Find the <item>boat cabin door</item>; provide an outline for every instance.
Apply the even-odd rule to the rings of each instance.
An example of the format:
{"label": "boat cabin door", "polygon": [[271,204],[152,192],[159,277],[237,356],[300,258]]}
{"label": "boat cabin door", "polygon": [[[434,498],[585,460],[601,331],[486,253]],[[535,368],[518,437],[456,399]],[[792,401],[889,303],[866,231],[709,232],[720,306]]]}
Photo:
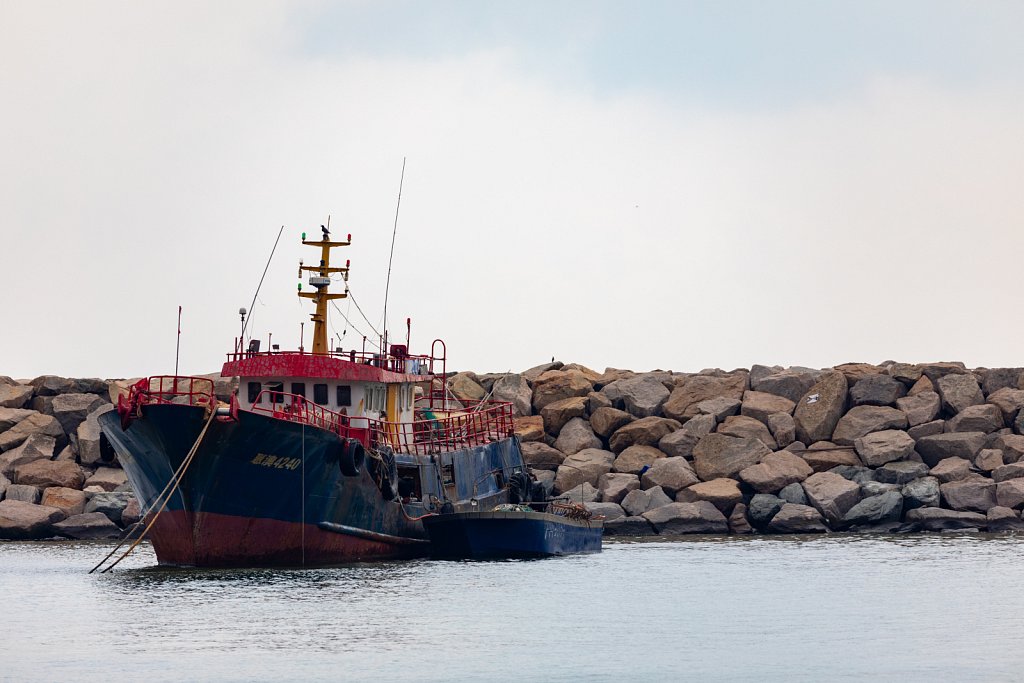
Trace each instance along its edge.
{"label": "boat cabin door", "polygon": [[386,384],[386,411],[388,424],[385,425],[386,435],[386,439],[394,450],[398,451],[401,445],[399,442],[399,424],[401,421],[401,416],[399,412],[400,403],[399,399],[401,384]]}

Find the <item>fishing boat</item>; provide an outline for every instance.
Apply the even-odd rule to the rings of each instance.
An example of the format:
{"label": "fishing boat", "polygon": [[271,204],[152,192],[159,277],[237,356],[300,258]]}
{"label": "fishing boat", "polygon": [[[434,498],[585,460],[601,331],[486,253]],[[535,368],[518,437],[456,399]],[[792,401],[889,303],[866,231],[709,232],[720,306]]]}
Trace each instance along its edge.
{"label": "fishing boat", "polygon": [[431,554],[437,558],[460,559],[534,558],[601,551],[603,520],[595,517],[582,505],[570,502],[551,501],[545,504],[508,503],[495,506],[493,510],[483,511],[472,510],[433,515],[423,520],[431,541]]}
{"label": "fishing boat", "polygon": [[[426,555],[430,545],[423,518],[442,512],[460,512],[528,498],[531,483],[513,427],[511,404],[497,401],[456,401],[446,389],[447,350],[443,340],[434,340],[429,354],[411,354],[407,319],[405,344],[388,343],[386,330],[374,350],[329,348],[327,331],[328,303],[348,295],[349,261],[344,267],[331,265],[331,250],[351,244],[351,236],[335,242],[325,227],[320,240],[302,236],[302,244],[320,250],[318,265],[299,265],[300,278],[308,274],[309,290],[297,294],[315,304],[312,350],[282,351],[275,346],[261,351],[259,339],[238,338],[221,371],[223,377],[239,377],[239,389],[226,400],[217,400],[212,380],[203,377],[155,376],[138,381],[100,421],[102,430],[138,498],[157,559],[161,564],[209,567],[250,566],[310,566]],[[343,283],[344,291],[330,292],[331,283]]]}

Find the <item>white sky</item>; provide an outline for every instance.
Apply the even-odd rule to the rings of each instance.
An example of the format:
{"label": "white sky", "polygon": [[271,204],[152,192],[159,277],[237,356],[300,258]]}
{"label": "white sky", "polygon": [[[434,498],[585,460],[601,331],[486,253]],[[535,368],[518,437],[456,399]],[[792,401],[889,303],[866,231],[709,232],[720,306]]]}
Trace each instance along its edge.
{"label": "white sky", "polygon": [[[971,365],[1022,365],[1022,318],[1016,311],[1024,240],[1024,88],[1019,71],[1020,4],[931,3],[895,17],[867,2],[850,18],[847,3],[782,3],[760,30],[751,29],[750,5],[693,4],[683,17],[673,3],[640,5],[620,22],[625,5],[562,3],[549,12],[540,3],[216,3],[57,3],[0,1],[0,129],[3,139],[0,167],[0,375],[136,376],[173,370],[177,305],[184,306],[181,370],[194,374],[218,369],[239,328],[236,310],[250,302],[279,226],[286,228],[253,314],[257,335],[294,348],[310,307],[295,297],[297,260],[317,258],[297,240],[330,218],[335,235],[352,233],[350,286],[378,328],[402,157],[408,158],[388,310],[395,336],[411,316],[414,353],[436,336],[448,342],[451,369],[519,370],[555,357],[592,366],[684,370],[769,364],[824,366],[844,362],[962,360]],[[369,327],[352,306],[350,318],[364,333]],[[345,348],[360,339],[350,327]]]}

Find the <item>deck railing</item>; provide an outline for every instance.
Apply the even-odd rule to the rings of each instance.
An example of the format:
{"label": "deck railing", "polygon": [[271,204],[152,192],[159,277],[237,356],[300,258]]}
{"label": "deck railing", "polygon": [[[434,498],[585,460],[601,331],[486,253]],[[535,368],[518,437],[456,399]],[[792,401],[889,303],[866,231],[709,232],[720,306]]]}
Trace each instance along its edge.
{"label": "deck railing", "polygon": [[259,394],[251,409],[255,413],[265,414],[275,418],[309,425],[337,433],[344,438],[358,439],[367,448],[389,446],[397,453],[430,454],[489,443],[512,436],[513,431],[512,404],[504,402],[478,401],[459,411],[416,410],[418,419],[411,422],[391,422],[360,416],[351,416],[325,408],[299,395],[264,388]]}

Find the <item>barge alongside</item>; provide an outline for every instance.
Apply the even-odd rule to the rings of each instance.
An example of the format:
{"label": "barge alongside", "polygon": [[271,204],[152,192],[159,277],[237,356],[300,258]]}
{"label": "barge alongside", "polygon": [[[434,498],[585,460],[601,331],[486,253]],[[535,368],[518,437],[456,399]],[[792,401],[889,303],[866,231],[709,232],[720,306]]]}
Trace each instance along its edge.
{"label": "barge alongside", "polygon": [[[218,401],[209,378],[160,376],[143,379],[118,401],[117,409],[100,417],[101,426],[152,525],[149,535],[160,564],[212,567],[241,566],[307,566],[426,555],[430,546],[423,519],[435,513],[490,509],[509,500],[510,481],[520,490],[530,484],[513,426],[511,405],[503,402],[457,402],[445,388],[447,353],[443,342],[435,339],[429,355],[411,355],[407,344],[388,344],[384,335],[374,352],[329,349],[326,328],[329,301],[347,295],[348,267],[330,266],[331,249],[349,245],[351,240],[332,241],[326,229],[321,240],[301,240],[322,253],[318,266],[299,266],[314,290],[298,294],[315,302],[313,351],[260,350],[258,340],[238,340],[223,367],[222,376],[239,378],[239,390],[228,403]],[[331,282],[345,282],[346,293],[330,293]]]}

